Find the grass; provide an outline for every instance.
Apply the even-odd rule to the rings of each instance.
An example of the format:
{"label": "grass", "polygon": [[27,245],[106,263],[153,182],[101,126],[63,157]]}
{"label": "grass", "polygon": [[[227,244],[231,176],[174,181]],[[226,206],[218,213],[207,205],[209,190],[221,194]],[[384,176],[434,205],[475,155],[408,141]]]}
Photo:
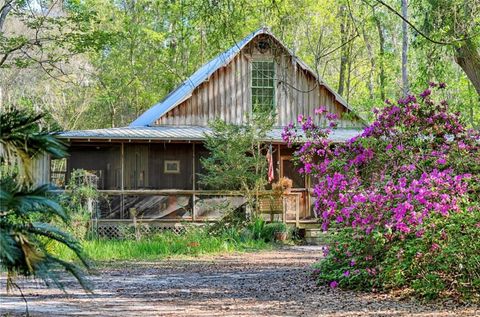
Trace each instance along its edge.
{"label": "grass", "polygon": [[[107,240],[103,239],[95,240],[86,240],[82,242],[83,249],[86,255],[90,260],[95,261],[130,260],[154,260],[174,256],[197,256],[207,254],[211,254],[252,251],[273,248],[273,244],[267,243],[263,240],[256,240],[249,238],[242,238],[237,235],[226,234],[219,236],[210,235],[202,229],[194,229],[180,235],[169,232],[163,233],[149,238],[145,238],[138,241],[134,240]],[[75,260],[74,254],[69,250],[61,245],[55,245],[53,248],[56,255],[65,260]]]}

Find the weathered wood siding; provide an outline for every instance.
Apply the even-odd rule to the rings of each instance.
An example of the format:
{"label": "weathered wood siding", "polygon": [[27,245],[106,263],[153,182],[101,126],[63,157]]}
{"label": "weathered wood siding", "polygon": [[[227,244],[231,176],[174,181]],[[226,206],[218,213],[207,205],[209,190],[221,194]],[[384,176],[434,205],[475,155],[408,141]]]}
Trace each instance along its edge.
{"label": "weathered wood siding", "polygon": [[[148,172],[149,178],[148,188],[153,189],[178,189],[191,190],[193,187],[193,144],[161,144],[149,144],[148,166],[149,170]],[[164,164],[165,160],[178,160],[180,164],[180,172],[177,174],[164,174]]]}
{"label": "weathered wood siding", "polygon": [[44,184],[48,184],[50,181],[50,159],[48,155],[44,154],[42,154],[35,158],[34,157],[32,171],[33,169],[33,175],[32,175],[35,186],[39,186]]}
{"label": "weathered wood siding", "polygon": [[343,116],[348,110],[335,99],[335,95],[317,81],[313,75],[301,67],[295,58],[291,56],[283,49],[270,40],[271,48],[262,53],[256,48],[256,43],[260,40],[260,35],[240,51],[230,63],[216,71],[210,78],[195,89],[190,98],[168,112],[156,121],[156,125],[193,125],[206,126],[211,119],[220,118],[228,122],[238,124],[244,122],[247,114],[251,112],[251,60],[275,60],[275,100],[277,116],[277,126],[285,126],[291,122],[295,122],[299,114],[315,116],[318,123],[326,123],[325,118],[320,118],[314,114],[314,110],[321,106],[325,106],[329,112],[336,113],[339,117],[344,119],[339,122],[339,127],[349,127],[358,126],[358,122],[352,122]]}

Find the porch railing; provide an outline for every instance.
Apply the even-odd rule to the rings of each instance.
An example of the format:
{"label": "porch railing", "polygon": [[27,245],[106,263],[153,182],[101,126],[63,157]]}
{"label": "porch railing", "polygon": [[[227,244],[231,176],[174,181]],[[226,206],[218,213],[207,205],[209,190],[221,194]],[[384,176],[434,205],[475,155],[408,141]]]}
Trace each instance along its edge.
{"label": "porch railing", "polygon": [[[102,190],[97,205],[95,218],[99,220],[126,220],[135,218],[144,221],[202,222],[214,221],[222,218],[227,205],[234,208],[238,208],[245,204],[245,199],[240,192],[210,191],[170,190],[136,190],[126,191]],[[301,205],[302,192],[291,192],[283,197],[281,219],[274,219],[290,223],[299,223],[303,215],[308,214],[308,210],[301,210],[306,204]],[[259,193],[262,197],[270,197],[273,192],[266,191]]]}
{"label": "porch railing", "polygon": [[[99,222],[128,223],[135,219],[144,223],[165,222],[211,222],[221,219],[228,203],[232,208],[238,208],[245,204],[245,199],[240,192],[221,191],[178,190],[100,190],[99,198],[92,209],[94,220]],[[263,214],[266,221],[272,220],[298,224],[305,221],[311,221],[309,204],[305,202],[305,191],[294,191],[283,196],[280,209],[273,218],[268,212]],[[268,197],[272,195],[272,191],[264,191],[259,193],[260,197]]]}

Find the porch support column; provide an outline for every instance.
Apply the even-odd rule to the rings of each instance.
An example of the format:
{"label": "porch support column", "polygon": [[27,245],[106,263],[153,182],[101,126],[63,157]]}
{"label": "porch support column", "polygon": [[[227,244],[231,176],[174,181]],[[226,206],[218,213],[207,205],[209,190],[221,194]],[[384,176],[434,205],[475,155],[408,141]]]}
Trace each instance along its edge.
{"label": "porch support column", "polygon": [[279,143],[277,146],[277,163],[278,175],[278,179],[280,179],[281,169],[281,157],[280,150],[281,146]]}
{"label": "porch support column", "polygon": [[125,213],[124,210],[124,185],[125,187],[124,180],[124,167],[125,163],[124,156],[124,144],[122,141],[121,146],[121,185],[120,208],[121,214],[120,216],[123,220],[124,218]]}
{"label": "porch support column", "polygon": [[196,221],[196,208],[195,204],[196,198],[196,185],[195,187],[196,179],[196,166],[195,162],[196,158],[195,153],[195,144],[196,143],[192,142],[192,188],[193,192],[192,197],[192,221]]}
{"label": "porch support column", "polygon": [[[278,180],[280,180],[281,172],[281,154],[280,152],[281,146],[279,143],[277,146],[277,164],[278,176]],[[282,222],[286,224],[286,200],[284,196],[282,199]]]}

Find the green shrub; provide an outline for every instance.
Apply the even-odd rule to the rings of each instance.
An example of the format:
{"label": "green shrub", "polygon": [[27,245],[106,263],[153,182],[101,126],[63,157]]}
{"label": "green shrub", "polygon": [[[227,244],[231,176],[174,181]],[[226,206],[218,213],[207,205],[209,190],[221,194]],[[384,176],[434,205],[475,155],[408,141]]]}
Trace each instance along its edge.
{"label": "green shrub", "polygon": [[253,219],[251,219],[253,220],[249,223],[247,228],[250,230],[253,238],[254,239],[258,240],[264,238],[262,237],[264,229],[266,223],[264,219],[258,217]]}
{"label": "green shrub", "polygon": [[[480,301],[480,211],[469,212],[465,211],[460,213],[452,213],[449,218],[437,217],[431,219],[427,224],[435,230],[428,230],[423,237],[410,237],[394,245],[385,255],[384,268],[382,275],[386,287],[406,287],[411,286],[416,294],[429,298],[435,298],[446,292],[455,296]],[[394,278],[399,275],[402,278]]]}
{"label": "green shrub", "polygon": [[[414,234],[408,235],[394,241],[388,241],[388,235],[373,232],[359,239],[350,239],[354,233],[352,228],[342,229],[331,235],[335,242],[329,247],[325,249],[326,260],[319,262],[315,272],[320,283],[331,283],[335,281],[341,287],[364,290],[381,289],[386,290],[400,288],[410,289],[417,296],[432,299],[446,295],[460,299],[476,302],[480,301],[480,211],[465,211],[453,213],[448,217],[439,216],[430,218],[424,225],[431,229],[425,231],[424,235],[418,236]],[[365,258],[365,254],[372,255]]]}
{"label": "green shrub", "polygon": [[264,225],[261,236],[267,242],[276,240],[275,239],[275,234],[278,232],[285,233],[283,232],[288,232],[288,228],[287,228],[286,224],[279,222],[273,222]]}
{"label": "green shrub", "polygon": [[[320,281],[334,286],[369,289],[409,288],[418,296],[432,299],[441,295],[479,300],[479,241],[480,227],[480,131],[467,128],[461,114],[450,112],[444,93],[445,84],[431,82],[428,89],[417,96],[409,95],[395,102],[390,101],[380,110],[375,110],[375,120],[357,136],[341,144],[334,144],[329,136],[332,130],[316,125],[314,118],[299,116],[298,125],[290,125],[283,134],[286,141],[299,144],[294,156],[300,164],[300,171],[311,177],[315,208],[324,230],[331,228],[339,230],[336,240],[318,272]],[[330,121],[329,126],[335,129],[338,115],[326,113],[325,117]],[[316,115],[324,115],[326,108],[315,110]]]}

